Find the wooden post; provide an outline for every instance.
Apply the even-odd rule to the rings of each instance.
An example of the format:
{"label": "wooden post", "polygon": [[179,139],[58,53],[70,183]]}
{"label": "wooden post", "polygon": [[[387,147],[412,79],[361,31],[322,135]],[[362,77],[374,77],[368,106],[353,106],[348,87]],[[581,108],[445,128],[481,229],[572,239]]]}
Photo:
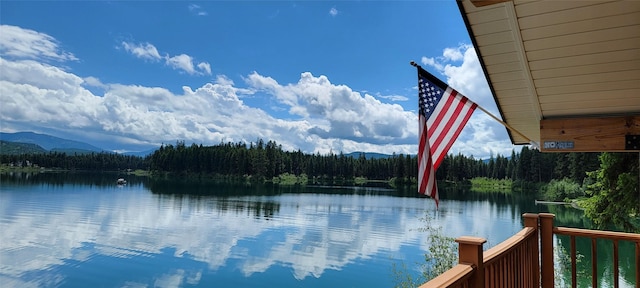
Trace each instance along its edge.
{"label": "wooden post", "polygon": [[541,272],[542,288],[553,288],[554,286],[553,239],[553,222],[555,215],[547,213],[539,213],[540,221],[540,238],[541,260]]}
{"label": "wooden post", "polygon": [[471,287],[482,288],[484,287],[484,275],[483,248],[483,244],[486,243],[486,239],[478,237],[462,236],[455,240],[459,245],[459,264],[473,264],[476,268],[472,281]]}
{"label": "wooden post", "polygon": [[[534,283],[534,287],[540,287],[540,278],[539,249],[538,245],[534,245],[529,253],[533,256],[531,258],[532,264],[531,262],[532,271],[531,271]],[[538,225],[539,215],[532,213],[524,213],[522,216],[524,220],[525,227],[531,227],[536,229],[534,236],[536,240],[537,244],[539,243],[537,239],[539,239],[539,229]]]}
{"label": "wooden post", "polygon": [[635,245],[635,252],[636,276],[636,288],[639,288],[640,286],[640,242],[636,242]]}
{"label": "wooden post", "polygon": [[532,213],[524,213],[522,216],[524,220],[524,226],[527,227],[531,227],[536,229],[537,231],[538,227],[538,218],[539,218],[538,214]]}

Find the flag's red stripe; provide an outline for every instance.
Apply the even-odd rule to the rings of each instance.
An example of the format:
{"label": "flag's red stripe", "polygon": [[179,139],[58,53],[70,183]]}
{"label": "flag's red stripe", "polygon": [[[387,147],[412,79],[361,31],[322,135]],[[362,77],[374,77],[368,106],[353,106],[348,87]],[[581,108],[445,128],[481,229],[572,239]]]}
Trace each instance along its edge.
{"label": "flag's red stripe", "polygon": [[[463,98],[461,102],[460,99],[456,99],[456,104],[449,105],[449,109],[454,105],[455,105],[455,109],[451,116],[445,123],[441,123],[441,125],[444,125],[442,129],[439,130],[441,134],[435,135],[436,139],[431,144],[432,151],[437,151],[437,153],[432,153],[432,155],[437,155],[438,158],[440,158],[443,150],[440,146],[444,140],[449,140],[444,143],[445,146],[449,144],[446,142],[452,142],[451,140],[455,141],[455,138],[448,138],[447,136],[449,132],[452,128],[456,121],[459,120],[458,117],[465,104],[467,98]],[[447,151],[446,147],[443,151]],[[447,113],[441,113],[443,115]],[[437,169],[438,166],[434,167]]]}
{"label": "flag's red stripe", "polygon": [[430,116],[432,117],[436,117],[432,123],[428,128],[429,135],[433,136],[437,128],[443,120],[444,116],[449,109],[455,99],[455,97],[454,96],[458,93],[454,90],[452,90],[450,95],[443,95],[443,97],[447,97],[446,101],[442,107],[441,106],[439,110],[437,105],[434,109],[438,109],[437,111],[433,111],[435,112]]}
{"label": "flag's red stripe", "polygon": [[[468,121],[468,120],[476,109],[477,105],[476,103],[472,103],[468,110],[466,112],[463,117],[464,117],[460,124],[456,129],[454,133],[451,138],[451,141],[449,141],[444,149],[444,151],[448,151],[455,141],[465,126],[465,125]],[[439,166],[445,157],[447,153],[443,153],[435,161],[434,163],[434,167],[439,167]]]}
{"label": "flag's red stripe", "polygon": [[[427,134],[426,120],[422,115],[419,117],[420,133],[419,147],[420,149],[418,155],[418,162],[420,169],[418,177],[419,177],[419,185],[418,192],[429,196],[433,198],[435,191],[435,196],[437,196],[437,187],[435,187],[435,179],[433,171],[432,161],[430,151]],[[436,206],[438,202],[436,199]]]}
{"label": "flag's red stripe", "polygon": [[419,176],[418,174],[419,180],[419,188],[418,192],[422,194],[426,193],[424,182],[425,183],[426,174],[428,173],[426,168],[429,163],[424,163],[426,159],[424,159],[425,153],[429,154],[429,146],[428,142],[427,133],[426,120],[424,116],[420,115],[419,118],[420,133],[419,146],[418,156]]}
{"label": "flag's red stripe", "polygon": [[[436,157],[434,164],[434,168],[437,169],[442,160],[446,155],[446,153],[455,141],[460,132],[465,125],[468,119],[469,113],[468,107],[466,107],[468,99],[465,96],[463,99],[459,99],[452,116],[447,122],[445,127],[441,130],[442,132],[431,147],[433,153]],[[460,122],[460,117],[463,113],[467,113],[461,121]],[[451,134],[452,129],[455,133]],[[457,128],[453,126],[457,124]],[[466,112],[462,111],[466,109]]]}
{"label": "flag's red stripe", "polygon": [[420,194],[427,195],[428,193],[426,190],[428,179],[427,181],[429,173],[428,171],[427,173],[428,167],[423,174],[422,177],[423,178],[420,184],[419,191]]}
{"label": "flag's red stripe", "polygon": [[451,119],[455,119],[456,115],[451,112],[451,107],[457,105],[459,101],[455,96],[458,94],[455,90],[449,89],[450,91],[446,96],[448,97],[442,106],[437,106],[438,110],[433,112],[439,121],[436,123],[432,122],[430,126],[430,134],[432,141],[430,141],[431,147],[432,155],[439,155],[443,152],[440,147],[440,143],[442,139],[447,133],[447,129],[445,129],[447,124],[442,121],[445,117],[450,121]]}
{"label": "flag's red stripe", "polygon": [[422,179],[420,182],[419,193],[427,195],[433,197],[435,189],[435,171],[431,169],[433,169],[431,155],[428,154],[426,155],[427,159],[422,159],[427,161],[426,165],[424,166],[424,170],[422,174]]}
{"label": "flag's red stripe", "polygon": [[421,156],[423,152],[423,148],[427,145],[427,140],[426,121],[422,115],[419,116],[419,122],[421,127],[420,134],[419,145],[420,151],[419,149],[418,154],[419,158]]}

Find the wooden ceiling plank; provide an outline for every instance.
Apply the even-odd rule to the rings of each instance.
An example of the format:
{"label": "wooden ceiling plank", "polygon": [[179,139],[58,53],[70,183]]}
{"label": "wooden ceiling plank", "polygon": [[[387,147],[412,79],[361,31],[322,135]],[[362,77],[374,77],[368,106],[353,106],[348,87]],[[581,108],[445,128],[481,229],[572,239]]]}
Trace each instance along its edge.
{"label": "wooden ceiling plank", "polygon": [[[502,98],[500,103],[501,107],[508,107],[516,109],[517,107],[518,112],[515,112],[516,113],[520,114],[522,112],[527,112],[524,114],[533,114],[529,111],[532,110],[530,109],[531,103],[525,102],[522,99],[524,98],[507,97],[509,98]],[[515,113],[514,112],[512,109],[507,110],[511,113]]]}
{"label": "wooden ceiling plank", "polygon": [[[510,109],[510,113],[506,113],[502,115],[509,121],[510,125],[511,124],[515,123],[517,119],[516,117],[520,117],[520,115],[527,115],[530,117],[534,117],[536,116],[529,112],[531,111],[530,105],[508,105],[504,107]],[[524,122],[527,119],[523,119]]]}
{"label": "wooden ceiling plank", "polygon": [[582,55],[553,59],[538,60],[529,62],[529,66],[532,71],[538,70],[549,69],[574,67],[578,67],[586,65],[598,64],[610,62],[629,61],[640,60],[640,55],[639,51],[627,50],[616,51],[601,53],[597,53],[586,55]]}
{"label": "wooden ceiling plank", "polygon": [[579,45],[602,42],[608,42],[621,39],[626,39],[630,38],[634,39],[640,37],[640,25],[635,25],[633,26],[628,26],[605,29],[567,35],[543,38],[529,41],[524,41],[524,46],[526,51],[532,51],[564,47],[572,47]]}
{"label": "wooden ceiling plank", "polygon": [[[601,53],[625,50],[640,50],[640,34],[639,37],[601,42],[580,44],[556,48],[535,50],[527,52],[527,58],[531,61],[550,59],[580,55],[586,55],[596,53]],[[640,31],[640,26],[638,26],[638,31]]]}
{"label": "wooden ceiling plank", "polygon": [[475,25],[482,23],[491,22],[506,19],[506,13],[504,7],[500,5],[490,6],[482,8],[469,9],[467,15],[469,22]]}
{"label": "wooden ceiling plank", "polygon": [[516,49],[513,42],[507,42],[505,43],[501,43],[490,45],[486,45],[481,47],[482,55],[486,56],[501,55],[508,53],[514,52],[517,50]]}
{"label": "wooden ceiling plank", "polygon": [[515,72],[508,72],[504,73],[493,73],[491,76],[492,81],[499,83],[500,82],[504,82],[521,80],[525,80],[524,75],[523,73]]}
{"label": "wooden ceiling plank", "polygon": [[522,70],[522,66],[520,63],[516,62],[511,62],[507,63],[503,63],[497,64],[485,65],[488,71],[490,71],[493,73],[500,73],[507,72],[520,71]]}
{"label": "wooden ceiling plank", "polygon": [[[605,115],[609,116],[614,115],[636,115],[640,113],[635,111],[640,111],[640,106],[631,106],[629,107],[609,107],[606,109],[589,107],[581,108],[575,108],[569,111],[565,109],[556,109],[558,110],[547,109],[544,114],[545,118],[574,117],[584,116],[591,115]],[[635,112],[633,114],[628,111],[630,110]]]}
{"label": "wooden ceiling plank", "polygon": [[[576,75],[611,72],[618,71],[629,71],[633,73],[640,67],[640,60],[630,60],[628,61],[623,61],[602,63],[590,65],[584,65],[576,67],[566,67],[550,69],[535,70],[531,71],[532,75],[534,79],[560,77],[571,75]],[[501,70],[498,72],[506,72],[510,70]]]}
{"label": "wooden ceiling plank", "polygon": [[[576,97],[572,99],[574,101],[545,101],[548,99],[554,99],[554,96],[540,101],[543,112],[557,110],[562,110],[571,111],[575,109],[603,109],[603,111],[611,109],[618,111],[621,109],[628,109],[631,107],[640,107],[640,102],[636,101],[630,103],[628,99],[614,98],[607,98],[602,96],[597,98],[590,96],[584,98],[580,97]],[[566,100],[559,97],[555,97],[555,100]]]}
{"label": "wooden ceiling plank", "polygon": [[[526,17],[549,13],[551,12],[567,10],[575,9],[587,5],[597,5],[603,1],[541,1],[525,2],[516,1],[514,4],[518,17]],[[611,3],[616,0],[610,0]]]}
{"label": "wooden ceiling plank", "polygon": [[492,5],[504,2],[510,1],[512,0],[470,0],[473,5],[477,7],[482,7],[490,5]]}
{"label": "wooden ceiling plank", "polygon": [[[532,114],[527,111],[530,111],[530,103],[524,103],[521,101],[505,101],[505,103],[501,106],[513,108],[508,110],[512,113],[508,115],[513,115],[511,116],[518,115],[518,116],[523,112],[527,112],[524,114]],[[519,112],[514,112],[517,111]]]}
{"label": "wooden ceiling plank", "polygon": [[[602,3],[598,1],[596,5],[591,5],[570,9],[550,12],[542,14],[538,14],[527,17],[520,17],[518,20],[520,26],[523,30],[537,27],[552,26],[560,24],[579,21],[608,16],[626,14],[632,12],[640,11],[640,1],[614,1]],[[547,1],[546,3],[550,5],[553,3],[566,2],[571,2],[569,1]],[[577,3],[588,4],[595,3],[593,2],[589,3],[589,1],[572,1]]]}
{"label": "wooden ceiling plank", "polygon": [[630,73],[627,71],[621,71],[617,72],[614,72],[591,74],[571,76],[565,77],[545,78],[534,80],[536,87],[554,87],[559,86],[574,85],[596,83],[604,83],[616,81],[631,80],[640,80],[640,75],[635,73]]}
{"label": "wooden ceiling plank", "polygon": [[519,59],[516,52],[512,52],[508,53],[505,53],[501,55],[494,55],[483,57],[485,64],[493,64],[516,63],[521,63],[517,60]]}
{"label": "wooden ceiling plank", "polygon": [[526,87],[526,84],[524,80],[519,80],[517,81],[511,81],[498,83],[492,82],[493,85],[495,90],[511,89],[524,88]]}
{"label": "wooden ceiling plank", "polygon": [[486,22],[474,25],[471,26],[474,33],[474,35],[478,36],[495,33],[498,32],[508,31],[509,30],[508,21],[507,19],[501,19],[499,20],[490,22]]}
{"label": "wooden ceiling plank", "polygon": [[[557,87],[538,87],[537,90],[540,98],[558,95],[558,96],[568,94],[566,95],[591,92],[596,92],[600,93],[605,92],[622,91],[626,90],[629,92],[636,91],[640,91],[640,81],[636,80],[627,80],[625,81],[619,81],[608,83],[606,85],[602,85],[602,83],[592,83],[576,85],[569,85]],[[616,93],[608,93],[611,95]]]}
{"label": "wooden ceiling plank", "polygon": [[478,36],[476,37],[476,41],[479,46],[493,45],[501,43],[509,43],[514,41],[514,39],[511,31],[504,31],[500,32]]}
{"label": "wooden ceiling plank", "polygon": [[520,5],[530,3],[532,3],[545,1],[547,0],[513,0],[515,6],[516,5]]}
{"label": "wooden ceiling plank", "polygon": [[527,88],[521,87],[520,88],[504,89],[499,89],[495,91],[498,92],[502,95],[502,99],[515,98],[517,99],[528,94],[529,92]]}
{"label": "wooden ceiling plank", "polygon": [[629,13],[620,15],[614,15],[607,17],[598,18],[566,23],[557,25],[539,27],[528,29],[522,29],[521,33],[524,41],[572,34],[578,31],[584,32],[589,31],[620,27],[638,25],[640,22],[640,11],[639,11]]}
{"label": "wooden ceiling plank", "polygon": [[[503,107],[509,107],[514,108],[519,107],[520,111],[525,111],[523,110],[525,107],[529,107],[526,109],[530,109],[530,103],[523,102],[521,99],[515,98],[502,98],[500,103],[502,108]],[[508,111],[512,111],[511,109]]]}

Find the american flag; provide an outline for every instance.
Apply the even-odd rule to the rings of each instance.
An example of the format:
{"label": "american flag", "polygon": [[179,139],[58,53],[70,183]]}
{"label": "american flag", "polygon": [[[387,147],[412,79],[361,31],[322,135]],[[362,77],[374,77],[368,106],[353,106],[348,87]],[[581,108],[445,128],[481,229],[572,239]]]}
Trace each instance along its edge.
{"label": "american flag", "polygon": [[435,177],[435,172],[476,108],[477,104],[471,101],[420,67],[418,67],[419,113],[419,127],[420,131],[419,140],[418,163],[419,168],[418,173],[418,192],[429,196],[434,199],[438,208],[439,197]]}

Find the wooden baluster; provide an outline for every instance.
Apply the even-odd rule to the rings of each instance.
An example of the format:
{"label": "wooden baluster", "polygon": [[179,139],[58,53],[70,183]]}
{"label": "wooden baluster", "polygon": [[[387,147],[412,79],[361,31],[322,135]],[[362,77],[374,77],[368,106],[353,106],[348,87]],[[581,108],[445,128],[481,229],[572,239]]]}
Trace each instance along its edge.
{"label": "wooden baluster", "polygon": [[592,287],[598,287],[597,284],[597,260],[598,262],[597,255],[597,248],[596,244],[597,239],[595,238],[591,238],[592,262]]}
{"label": "wooden baluster", "polygon": [[636,242],[635,245],[635,252],[636,274],[636,288],[640,288],[640,242]]}
{"label": "wooden baluster", "polygon": [[541,264],[541,270],[542,288],[554,288],[554,271],[553,248],[553,220],[555,216],[554,214],[544,213],[539,213],[540,221],[540,230]]}
{"label": "wooden baluster", "polygon": [[577,271],[576,264],[577,260],[576,249],[576,240],[575,236],[571,235],[570,238],[570,247],[571,251],[570,255],[571,259],[571,269],[572,283],[572,287],[575,288],[577,287]]}
{"label": "wooden baluster", "polygon": [[528,265],[530,265],[530,274],[528,274],[531,280],[527,282],[532,284],[532,287],[540,287],[540,280],[539,249],[538,245],[539,233],[538,225],[539,218],[539,214],[528,213],[524,213],[522,216],[524,220],[524,227],[531,227],[536,229],[533,237],[535,242],[532,242],[536,245],[531,245],[529,250],[524,252],[530,252],[527,260],[531,260],[531,262],[527,261]]}
{"label": "wooden baluster", "polygon": [[514,251],[509,254],[511,254],[509,258],[510,258],[513,264],[511,268],[511,272],[510,274],[508,286],[514,287],[518,287],[515,284],[516,275],[519,267],[520,269],[521,267],[516,256],[518,255],[516,254],[518,250],[512,250]]}
{"label": "wooden baluster", "polygon": [[619,262],[618,253],[618,240],[613,240],[613,250],[614,272],[614,288],[619,288],[619,267],[618,260]]}

